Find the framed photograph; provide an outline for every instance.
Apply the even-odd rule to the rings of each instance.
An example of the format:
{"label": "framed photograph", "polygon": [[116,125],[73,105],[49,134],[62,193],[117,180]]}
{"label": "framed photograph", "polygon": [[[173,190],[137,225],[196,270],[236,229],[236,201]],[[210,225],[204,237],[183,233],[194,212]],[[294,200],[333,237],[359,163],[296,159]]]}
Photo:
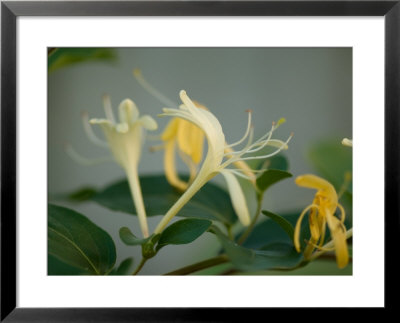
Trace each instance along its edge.
{"label": "framed photograph", "polygon": [[391,238],[399,234],[398,197],[399,157],[400,1],[143,1],[43,2],[3,1],[1,7],[2,40],[1,123],[1,320],[6,322],[33,321],[75,322],[96,321],[233,321],[238,311],[262,311],[271,308],[350,307],[391,309],[394,305],[388,290],[398,281],[387,262],[396,250]]}

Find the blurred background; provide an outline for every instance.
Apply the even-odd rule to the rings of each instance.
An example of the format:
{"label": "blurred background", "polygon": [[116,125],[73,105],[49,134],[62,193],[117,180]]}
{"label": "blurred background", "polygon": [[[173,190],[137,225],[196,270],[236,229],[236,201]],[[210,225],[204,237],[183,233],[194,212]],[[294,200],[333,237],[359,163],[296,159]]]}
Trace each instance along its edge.
{"label": "blurred background", "polygon": [[[118,255],[117,264],[127,257],[134,256],[136,265],[140,260],[141,251],[139,247],[129,247],[121,243],[118,233],[121,226],[128,226],[136,236],[141,236],[136,216],[108,210],[92,202],[78,204],[55,198],[59,194],[71,192],[85,186],[93,186],[100,189],[123,178],[125,174],[116,163],[111,162],[90,166],[80,165],[68,157],[64,150],[64,144],[68,142],[83,156],[92,159],[111,155],[109,151],[95,146],[88,140],[82,126],[81,113],[87,111],[90,118],[105,118],[101,99],[104,94],[109,94],[116,114],[119,102],[130,97],[137,105],[141,114],[150,114],[158,121],[159,129],[148,134],[157,135],[162,132],[169,119],[157,117],[164,105],[144,90],[133,76],[132,69],[139,68],[147,81],[171,100],[179,104],[178,92],[184,88],[190,97],[206,106],[220,121],[228,143],[238,140],[244,133],[247,123],[247,108],[253,111],[255,139],[269,130],[272,122],[284,117],[286,121],[274,134],[274,138],[286,140],[292,131],[294,135],[285,154],[289,161],[289,171],[295,176],[306,173],[318,173],[310,155],[313,148],[323,142],[337,142],[338,146],[344,137],[352,138],[352,48],[119,48],[106,50],[86,61],[61,59],[49,70],[48,83],[48,189],[50,202],[69,207],[85,215],[111,235],[116,243]],[[142,275],[161,274],[216,255],[219,248],[216,238],[207,233],[191,244],[163,248],[157,256],[149,261],[141,271]],[[263,207],[278,214],[300,209],[311,203],[314,191],[297,187],[291,178],[274,186],[267,192]],[[150,138],[145,143],[139,167],[140,174],[159,174],[163,172],[163,151],[149,152],[149,147],[161,143]],[[149,222],[150,230],[154,229],[161,217],[150,217]],[[254,194],[247,190],[247,198],[251,208],[255,206]],[[222,177],[218,176],[213,181],[225,187]],[[336,273],[334,263],[331,271],[324,269],[324,273]],[[93,127],[94,131],[102,138],[100,128]],[[178,164],[179,169],[186,172],[184,165]]]}

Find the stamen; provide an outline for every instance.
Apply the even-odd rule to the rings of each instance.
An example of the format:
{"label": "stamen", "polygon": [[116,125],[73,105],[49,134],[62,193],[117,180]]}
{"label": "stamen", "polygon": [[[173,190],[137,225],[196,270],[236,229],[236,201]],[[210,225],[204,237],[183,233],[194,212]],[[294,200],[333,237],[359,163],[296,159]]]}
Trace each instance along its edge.
{"label": "stamen", "polygon": [[230,172],[239,177],[243,178],[247,180],[251,180],[250,181],[254,179],[250,177],[237,171],[236,169],[229,169],[225,168],[225,170]]}
{"label": "stamen", "polygon": [[143,77],[140,69],[134,69],[133,74],[136,79],[143,88],[151,95],[161,102],[161,103],[171,107],[175,107],[179,106],[176,103],[169,99],[156,89],[147,82]]}
{"label": "stamen", "polygon": [[93,131],[91,126],[89,122],[89,117],[87,112],[83,112],[81,115],[84,129],[87,136],[90,141],[96,145],[97,145],[101,147],[108,147],[108,143],[98,138]]}
{"label": "stamen", "polygon": [[253,145],[254,147],[261,143],[262,142],[268,137],[269,138],[268,141],[271,138],[272,134],[275,130],[276,129],[275,125],[275,121],[274,123],[273,121],[271,129],[257,140],[253,143]]}
{"label": "stamen", "polygon": [[250,132],[247,144],[246,145],[242,150],[235,152],[230,153],[230,152],[224,154],[223,157],[227,157],[229,159],[225,161],[225,162],[221,164],[221,167],[224,168],[233,163],[239,160],[240,160],[240,156],[244,154],[251,144],[252,141],[254,136],[254,129],[252,125],[250,131]]}
{"label": "stamen", "polygon": [[273,152],[269,154],[261,156],[252,156],[248,157],[240,158],[240,160],[248,160],[263,159],[271,157],[275,155],[281,151],[285,148],[287,144],[290,140],[292,138],[293,134],[291,134],[286,142],[279,148]]}
{"label": "stamen", "polygon": [[228,152],[223,155],[223,157],[227,157],[228,158],[221,166],[223,169],[232,163],[233,163],[239,160],[240,160],[240,156],[244,154],[251,145],[254,135],[254,129],[252,125],[250,131],[250,132],[247,144],[246,145],[242,150],[234,152]]}
{"label": "stamen", "polygon": [[106,117],[112,124],[114,124],[116,123],[112,109],[112,106],[111,101],[109,95],[103,95],[103,105]]}
{"label": "stamen", "polygon": [[69,143],[64,144],[64,150],[71,159],[78,163],[82,165],[89,166],[91,166],[102,163],[112,161],[112,158],[109,156],[101,158],[93,159],[89,159],[80,155],[81,154],[77,153]]}
{"label": "stamen", "polygon": [[246,139],[250,132],[251,124],[251,119],[252,111],[250,110],[246,110],[246,111],[248,114],[248,122],[247,127],[245,133],[241,139],[229,145],[226,146],[230,148],[236,146],[240,144]]}
{"label": "stamen", "polygon": [[246,154],[251,153],[257,152],[258,151],[262,149],[267,145],[271,138],[273,132],[274,126],[274,122],[271,129],[269,132],[268,138],[261,142],[260,139],[255,142],[251,147],[252,148],[258,145],[261,145],[258,148],[250,149],[247,151],[246,150]]}

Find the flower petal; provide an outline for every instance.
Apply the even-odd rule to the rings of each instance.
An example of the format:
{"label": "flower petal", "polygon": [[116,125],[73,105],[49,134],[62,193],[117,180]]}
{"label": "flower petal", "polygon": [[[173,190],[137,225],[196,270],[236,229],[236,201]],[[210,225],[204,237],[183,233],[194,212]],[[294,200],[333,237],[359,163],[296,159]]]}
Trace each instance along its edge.
{"label": "flower petal", "polygon": [[297,220],[294,232],[294,239],[293,237],[295,248],[298,251],[296,252],[300,252],[300,243],[299,238],[300,240],[300,235],[301,223],[305,215],[309,209],[314,208],[312,207],[318,208],[318,206],[311,204],[304,209]]}
{"label": "flower petal", "polygon": [[348,263],[349,258],[347,245],[346,238],[346,231],[343,225],[340,220],[330,213],[330,212],[326,207],[327,216],[326,214],[327,223],[331,232],[332,239],[334,243],[335,250],[336,256],[336,261],[339,268],[344,268]]}
{"label": "flower petal", "polygon": [[94,118],[96,119],[90,119],[89,122],[91,124],[107,125],[111,127],[114,125],[107,119],[98,119]]}
{"label": "flower petal", "polygon": [[240,221],[244,226],[248,226],[250,224],[251,220],[246,200],[240,185],[236,177],[232,173],[225,169],[219,172],[224,176],[227,183],[232,203],[236,213]]}
{"label": "flower petal", "polygon": [[307,175],[298,176],[295,181],[297,185],[304,187],[315,189],[319,190],[318,194],[319,194],[328,200],[327,202],[330,209],[332,213],[336,208],[338,199],[337,194],[333,185],[326,180],[322,178],[312,174],[305,174]]}
{"label": "flower petal", "polygon": [[179,149],[183,151],[186,155],[190,156],[195,163],[199,163],[202,159],[204,138],[204,132],[197,126],[183,119],[180,124],[178,129],[177,138]]}
{"label": "flower petal", "polygon": [[148,115],[144,115],[138,119],[138,121],[145,129],[150,130],[155,130],[158,128],[158,124],[157,123],[152,117]]}
{"label": "flower petal", "polygon": [[124,122],[122,123],[120,123],[116,125],[116,131],[119,133],[123,134],[128,132],[129,131],[129,127],[128,123]]}
{"label": "flower petal", "polygon": [[133,101],[129,99],[124,99],[120,104],[118,110],[119,110],[119,114],[120,122],[129,124],[137,120],[137,119],[139,115],[139,111],[136,105]]}
{"label": "flower petal", "polygon": [[177,118],[173,118],[167,125],[161,135],[161,140],[166,141],[173,139],[174,139],[177,133],[181,119]]}
{"label": "flower petal", "polygon": [[320,237],[320,229],[318,223],[317,215],[317,211],[316,209],[312,209],[310,212],[309,217],[309,225],[311,236],[313,240],[318,241]]}

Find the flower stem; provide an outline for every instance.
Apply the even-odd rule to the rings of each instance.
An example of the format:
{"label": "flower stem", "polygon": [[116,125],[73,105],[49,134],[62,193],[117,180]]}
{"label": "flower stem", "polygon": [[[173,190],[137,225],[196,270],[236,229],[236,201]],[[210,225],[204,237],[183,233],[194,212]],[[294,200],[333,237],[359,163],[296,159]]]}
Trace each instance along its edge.
{"label": "flower stem", "polygon": [[228,262],[229,260],[227,256],[225,255],[222,255],[202,261],[176,270],[165,274],[163,275],[187,275],[198,271],[204,269],[211,267]]}
{"label": "flower stem", "polygon": [[261,212],[263,195],[261,194],[259,194],[257,198],[257,208],[256,213],[252,220],[250,224],[240,237],[237,242],[239,245],[243,244],[250,234],[254,228],[254,227]]}
{"label": "flower stem", "polygon": [[199,174],[194,181],[175,203],[168,211],[161,220],[154,231],[154,235],[162,232],[163,230],[172,219],[182,208],[197,192],[204,184],[198,180],[199,176]]}
{"label": "flower stem", "polygon": [[137,275],[144,265],[146,263],[147,259],[148,258],[142,258],[141,262],[140,263],[133,273],[130,275]]}
{"label": "flower stem", "polygon": [[131,192],[134,202],[139,222],[144,239],[149,236],[149,232],[144,204],[139,179],[136,167],[132,167],[130,170],[126,169],[126,171]]}

